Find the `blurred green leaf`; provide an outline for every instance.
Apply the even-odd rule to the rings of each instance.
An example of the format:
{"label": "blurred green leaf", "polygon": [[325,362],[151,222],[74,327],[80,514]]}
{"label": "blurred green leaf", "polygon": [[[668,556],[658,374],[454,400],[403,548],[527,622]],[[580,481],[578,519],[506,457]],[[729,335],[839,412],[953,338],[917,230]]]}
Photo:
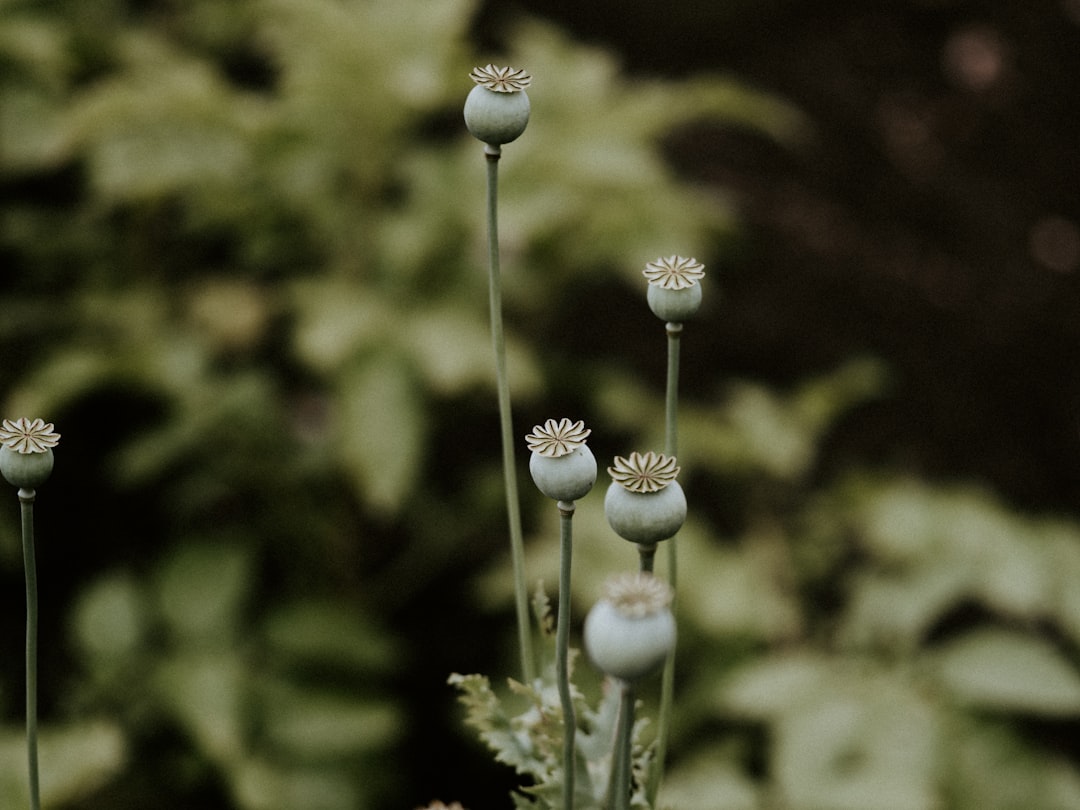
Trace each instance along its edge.
{"label": "blurred green leaf", "polygon": [[936,656],[939,674],[943,684],[962,702],[993,710],[1055,716],[1075,716],[1080,713],[1080,675],[1054,647],[1038,638],[1009,631],[988,629],[973,632],[953,641]]}
{"label": "blurred green leaf", "polygon": [[[39,739],[39,759],[42,764],[40,783],[42,806],[56,806],[84,798],[109,781],[125,767],[129,752],[122,730],[111,722],[104,720],[85,720],[59,728],[43,727]],[[26,781],[26,743],[23,729],[4,729],[0,736],[0,803],[5,807],[21,807],[29,805]],[[62,766],[52,767],[52,762]]]}
{"label": "blurred green leaf", "polygon": [[234,545],[189,544],[177,549],[163,565],[159,574],[156,594],[162,615],[170,631],[190,643],[228,643],[236,636],[245,599],[251,588],[252,567],[249,549]]}
{"label": "blurred green leaf", "polygon": [[75,642],[88,657],[96,659],[114,660],[133,655],[137,647],[144,638],[151,619],[148,603],[131,573],[124,572],[106,576],[92,583],[80,596],[73,609],[71,624]]}
{"label": "blurred green leaf", "polygon": [[900,678],[853,664],[835,666],[828,679],[819,683],[817,689],[804,693],[802,701],[791,703],[775,725],[776,743],[772,758],[775,778],[784,802],[795,807],[827,807],[836,810],[928,810],[936,805],[936,750],[941,743],[934,708]]}
{"label": "blurred green leaf", "polygon": [[828,662],[811,654],[790,654],[760,658],[738,667],[716,691],[716,699],[729,710],[741,716],[760,719],[775,719],[817,692],[829,677]]}
{"label": "blurred green leaf", "polygon": [[351,758],[361,753],[389,746],[400,733],[402,716],[393,707],[381,701],[359,702],[352,695],[344,696],[293,689],[272,689],[269,694],[263,718],[262,735],[269,746],[294,762],[307,763]]}
{"label": "blurred green leaf", "polygon": [[1035,750],[1025,744],[1020,736],[1000,723],[978,718],[952,716],[948,728],[949,745],[941,751],[945,775],[943,790],[948,806],[961,810],[1008,810],[1018,807],[1046,810],[1080,807],[1080,773],[1062,758]]}
{"label": "blurred green leaf", "polygon": [[175,720],[194,741],[201,755],[217,763],[229,763],[245,752],[246,704],[246,677],[243,660],[230,649],[205,653],[183,650],[159,666],[155,682],[161,701]]}
{"label": "blurred green leaf", "polygon": [[740,769],[737,763],[732,762],[725,749],[718,746],[709,746],[697,751],[690,760],[677,765],[665,777],[659,800],[659,807],[683,810],[757,810],[763,806],[760,789]]}
{"label": "blurred green leaf", "polygon": [[342,378],[338,394],[340,406],[336,432],[338,451],[355,483],[357,492],[370,507],[382,514],[389,515],[400,509],[419,475],[424,461],[424,441],[427,429],[422,391],[416,385],[413,369],[394,353],[381,352],[360,361]]}
{"label": "blurred green leaf", "polygon": [[360,805],[363,793],[341,768],[299,767],[264,758],[250,758],[237,763],[230,769],[231,788],[239,807],[249,810],[294,810],[299,807],[308,810],[353,810]]}

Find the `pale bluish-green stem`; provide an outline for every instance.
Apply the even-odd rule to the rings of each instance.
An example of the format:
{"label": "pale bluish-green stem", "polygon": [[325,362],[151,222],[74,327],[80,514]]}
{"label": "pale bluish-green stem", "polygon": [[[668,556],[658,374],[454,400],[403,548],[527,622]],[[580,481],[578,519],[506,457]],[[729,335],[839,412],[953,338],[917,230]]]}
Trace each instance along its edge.
{"label": "pale bluish-green stem", "polygon": [[38,728],[37,707],[37,682],[38,593],[35,556],[33,506],[37,492],[32,489],[20,488],[18,492],[21,510],[21,522],[26,588],[26,702],[26,733],[30,804],[31,810],[38,810],[40,806],[37,732]]}
{"label": "pale bluish-green stem", "polygon": [[31,810],[40,810],[38,749],[37,670],[38,648],[38,590],[36,568],[34,534],[34,505],[37,487],[44,483],[51,473],[54,461],[52,448],[58,444],[60,436],[53,431],[53,425],[40,419],[29,420],[23,418],[16,420],[4,420],[0,425],[0,473],[10,484],[18,489],[21,517],[21,529],[24,561],[26,600],[26,635],[25,656],[26,678],[26,734],[29,796]]}
{"label": "pale bluish-green stem", "polygon": [[639,571],[646,573],[653,573],[656,549],[656,544],[638,544],[639,560]]}
{"label": "pale bluish-green stem", "polygon": [[632,756],[633,730],[635,718],[635,695],[631,682],[621,681],[620,710],[616,734],[612,779],[610,786],[609,806],[614,810],[629,810],[632,788]]}
{"label": "pale bluish-green stem", "polygon": [[503,326],[497,209],[498,165],[502,149],[497,145],[485,144],[484,150],[487,164],[487,205],[489,272],[489,302],[491,331],[495,362],[505,491],[508,517],[521,664],[524,681],[531,684],[535,677],[534,651],[530,632],[528,598],[524,560],[524,544],[516,474],[511,405],[507,369],[504,331]]}
{"label": "pale bluish-green stem", "polygon": [[572,520],[575,509],[574,502],[559,501],[557,505],[560,513],[560,566],[556,645],[556,670],[558,687],[563,714],[563,782],[562,786],[563,806],[564,810],[573,810],[574,805],[576,753],[575,749],[576,721],[569,678],[569,645],[572,543]]}
{"label": "pale bluish-green stem", "polygon": [[[673,710],[676,649],[674,645],[667,657],[661,679],[661,697],[658,712],[656,753],[647,788],[647,796],[651,805],[655,805],[663,776],[671,728],[671,717]],[[682,324],[668,322],[666,326],[668,352],[667,357],[666,403],[665,414],[665,453],[676,457],[678,446],[677,418],[680,342]],[[678,564],[677,537],[671,537],[667,543],[667,578],[674,594],[677,587]]]}

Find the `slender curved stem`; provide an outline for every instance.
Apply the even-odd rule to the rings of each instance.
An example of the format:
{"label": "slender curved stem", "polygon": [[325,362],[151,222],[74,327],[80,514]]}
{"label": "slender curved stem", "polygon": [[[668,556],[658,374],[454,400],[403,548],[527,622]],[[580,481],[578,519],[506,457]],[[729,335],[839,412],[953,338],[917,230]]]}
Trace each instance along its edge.
{"label": "slender curved stem", "polygon": [[563,715],[563,810],[574,810],[576,753],[575,746],[576,721],[569,679],[569,649],[571,582],[572,538],[572,520],[575,508],[573,502],[558,501],[560,515],[560,566],[559,593],[556,638],[556,665],[558,686]]}
{"label": "slender curved stem", "polygon": [[[658,714],[656,755],[648,788],[648,799],[651,805],[655,805],[663,775],[666,760],[674,698],[674,684],[676,648],[674,644],[664,664],[661,685],[661,698]],[[678,435],[677,422],[680,343],[682,323],[667,323],[667,366],[665,432],[665,454],[676,458],[678,451]],[[673,537],[666,541],[667,551],[668,580],[673,592],[676,592],[678,571],[677,538]]]}
{"label": "slender curved stem", "polygon": [[37,676],[38,595],[35,555],[33,506],[36,495],[35,490],[22,488],[18,492],[21,508],[21,522],[26,588],[26,731],[30,804],[31,810],[40,810],[38,755]]}
{"label": "slender curved stem", "polygon": [[524,546],[516,472],[511,407],[506,361],[505,340],[503,329],[497,210],[498,163],[502,150],[497,146],[485,145],[485,156],[487,160],[487,205],[489,272],[489,296],[491,331],[495,360],[497,392],[500,418],[504,480],[509,527],[521,664],[525,683],[531,684],[535,677],[534,655],[530,630],[528,598],[524,567]]}
{"label": "slender curved stem", "polygon": [[614,810],[629,810],[632,788],[632,750],[635,707],[635,697],[632,685],[628,682],[621,682],[621,690],[620,711],[616,733],[612,777],[609,793],[609,806]]}

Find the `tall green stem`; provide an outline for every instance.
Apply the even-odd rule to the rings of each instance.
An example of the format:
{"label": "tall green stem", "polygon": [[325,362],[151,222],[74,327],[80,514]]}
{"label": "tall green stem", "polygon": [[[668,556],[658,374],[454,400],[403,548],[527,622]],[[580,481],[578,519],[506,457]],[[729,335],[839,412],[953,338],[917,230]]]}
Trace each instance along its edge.
{"label": "tall green stem", "polygon": [[563,739],[563,810],[573,810],[574,804],[576,756],[575,745],[576,722],[569,677],[569,649],[571,582],[572,538],[572,520],[575,508],[572,502],[558,501],[560,515],[560,570],[556,641],[556,665],[558,686],[563,715],[564,732]]}
{"label": "tall green stem", "polygon": [[678,395],[680,352],[680,341],[682,330],[682,323],[666,323],[667,346],[666,410],[665,415],[665,454],[677,458],[678,446],[678,429],[677,425],[678,409]]}
{"label": "tall green stem", "polygon": [[497,209],[498,163],[501,153],[500,147],[486,144],[484,148],[487,165],[487,199],[490,323],[495,360],[497,393],[500,417],[503,469],[514,577],[515,601],[522,671],[525,683],[531,684],[535,677],[534,655],[530,630],[527,587],[524,566],[524,546],[516,472],[511,407],[506,361],[505,340],[503,329]]}
{"label": "tall green stem", "polygon": [[26,588],[26,730],[30,804],[31,810],[40,810],[38,753],[37,681],[38,594],[35,557],[33,505],[36,495],[35,490],[22,488],[18,492],[21,508],[21,522]]}
{"label": "tall green stem", "polygon": [[635,696],[631,683],[623,681],[621,685],[620,711],[616,733],[613,768],[609,793],[609,807],[613,810],[629,810],[632,787],[632,752],[635,705]]}
{"label": "tall green stem", "polygon": [[[676,648],[674,644],[665,662],[661,684],[661,696],[658,719],[656,756],[648,786],[648,798],[650,805],[655,806],[663,775],[666,760],[674,698],[674,684]],[[667,366],[665,432],[665,455],[678,457],[678,432],[677,425],[681,324],[668,322],[666,326],[667,342]],[[676,593],[677,579],[677,538],[673,537],[666,541],[667,551],[668,580],[673,592]]]}

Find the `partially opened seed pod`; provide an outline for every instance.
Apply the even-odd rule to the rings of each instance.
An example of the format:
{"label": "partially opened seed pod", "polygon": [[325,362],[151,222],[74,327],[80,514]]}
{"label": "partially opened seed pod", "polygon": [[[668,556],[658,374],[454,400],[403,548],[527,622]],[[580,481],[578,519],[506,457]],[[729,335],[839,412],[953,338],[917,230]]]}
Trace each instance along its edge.
{"label": "partially opened seed pod", "polygon": [[602,596],[587,615],[584,626],[584,642],[587,655],[594,665],[608,675],[632,682],[656,672],[674,647],[676,640],[676,623],[670,608],[673,593],[665,582],[648,573],[635,573],[616,576],[605,583]]}

